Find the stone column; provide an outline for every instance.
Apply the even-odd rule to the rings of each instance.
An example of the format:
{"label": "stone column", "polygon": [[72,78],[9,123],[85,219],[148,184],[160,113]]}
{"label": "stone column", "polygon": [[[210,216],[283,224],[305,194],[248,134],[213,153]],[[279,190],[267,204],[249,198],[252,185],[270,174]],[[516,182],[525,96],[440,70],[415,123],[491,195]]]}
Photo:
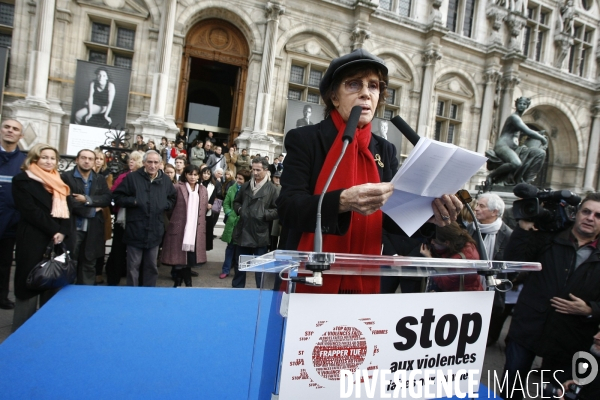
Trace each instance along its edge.
{"label": "stone column", "polygon": [[257,104],[256,108],[254,128],[252,134],[255,135],[266,136],[267,127],[270,110],[270,105],[272,89],[272,76],[275,64],[275,45],[277,40],[279,20],[280,16],[285,12],[285,8],[279,4],[268,2],[266,8],[266,15],[267,19],[266,30],[262,59],[261,70],[259,80]]}
{"label": "stone column", "polygon": [[477,153],[484,154],[488,147],[490,133],[492,128],[495,91],[496,84],[502,75],[498,69],[493,68],[489,68],[483,76],[485,84],[484,94],[478,139],[477,146]]}
{"label": "stone column", "polygon": [[424,71],[419,114],[417,128],[417,133],[421,136],[426,136],[429,117],[429,112],[431,104],[431,100],[433,93],[433,80],[435,69],[435,63],[443,58],[441,52],[434,48],[430,48],[423,53],[422,59],[424,63]]}
{"label": "stone column", "polygon": [[592,123],[588,148],[588,152],[586,162],[583,191],[596,191],[594,184],[594,178],[598,169],[598,153],[600,145],[600,102],[597,102],[592,108]]}
{"label": "stone column", "polygon": [[505,74],[501,80],[502,90],[500,112],[500,117],[498,121],[499,125],[498,127],[499,131],[501,130],[505,120],[509,117],[512,112],[513,103],[514,89],[521,81],[519,77],[513,73]]}
{"label": "stone column", "polygon": [[177,0],[165,0],[159,35],[156,64],[158,70],[153,75],[152,97],[151,98],[149,120],[157,120],[157,122],[164,120],[167,100],[167,95],[174,35],[174,30],[176,15]]}
{"label": "stone column", "polygon": [[47,94],[50,65],[50,58],[52,47],[52,41],[54,24],[55,0],[40,0],[37,13],[36,38],[33,51],[31,52],[29,78],[28,83],[28,90],[26,99],[28,102],[37,103],[42,106],[47,106],[48,103],[46,99]]}

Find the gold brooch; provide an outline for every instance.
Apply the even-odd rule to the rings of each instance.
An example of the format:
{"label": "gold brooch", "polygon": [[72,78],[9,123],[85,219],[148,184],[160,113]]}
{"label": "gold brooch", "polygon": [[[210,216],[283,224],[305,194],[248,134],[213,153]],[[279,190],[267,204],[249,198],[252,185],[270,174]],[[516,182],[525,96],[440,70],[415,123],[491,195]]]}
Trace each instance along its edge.
{"label": "gold brooch", "polygon": [[379,154],[376,154],[375,156],[375,160],[379,166],[379,167],[384,168],[384,163],[383,163]]}

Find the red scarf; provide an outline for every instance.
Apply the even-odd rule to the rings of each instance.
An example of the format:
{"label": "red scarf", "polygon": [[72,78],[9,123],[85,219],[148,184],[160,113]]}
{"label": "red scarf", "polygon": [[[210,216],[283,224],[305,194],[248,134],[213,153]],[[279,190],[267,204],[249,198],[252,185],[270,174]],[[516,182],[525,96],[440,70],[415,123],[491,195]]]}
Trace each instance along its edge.
{"label": "red scarf", "polygon": [[[369,145],[371,138],[371,123],[361,128],[357,128],[354,140],[349,144],[328,189],[330,191],[345,189],[365,183],[380,183],[379,173],[373,156],[369,149]],[[323,252],[381,255],[382,211],[378,211],[368,216],[352,212],[350,225],[347,233],[341,236],[337,235],[323,234]],[[379,293],[379,277],[352,275],[334,275],[326,274],[324,278],[324,285],[320,287],[297,285],[296,292],[327,293],[354,293],[358,294]],[[338,133],[325,159],[317,181],[314,193],[320,195],[327,180],[341,152],[343,145],[342,138],[346,125],[338,111],[334,110],[330,113]],[[314,233],[303,233],[297,250],[304,251],[312,251],[314,246]]]}

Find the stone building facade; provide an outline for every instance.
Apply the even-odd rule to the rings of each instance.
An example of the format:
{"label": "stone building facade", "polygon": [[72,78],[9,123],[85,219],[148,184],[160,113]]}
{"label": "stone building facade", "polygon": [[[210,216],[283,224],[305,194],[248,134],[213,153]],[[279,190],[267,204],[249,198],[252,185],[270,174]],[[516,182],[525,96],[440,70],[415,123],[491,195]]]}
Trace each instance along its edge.
{"label": "stone building facade", "polygon": [[[220,106],[226,113],[229,123],[219,124],[220,132],[251,152],[274,155],[281,150],[287,99],[318,102],[318,81],[332,59],[361,46],[385,60],[390,70],[390,101],[377,115],[386,119],[400,114],[420,135],[447,141],[482,153],[493,145],[503,122],[514,110],[514,98],[527,96],[533,100],[523,119],[532,128],[549,132],[550,140],[543,184],[555,189],[566,188],[579,192],[598,189],[598,151],[600,144],[599,38],[600,0],[587,0],[220,0],[0,0],[0,43],[10,47],[9,72],[3,98],[2,115],[16,117],[25,124],[24,149],[45,141],[64,151],[68,135],[77,59],[128,67],[132,70],[127,122],[128,131],[153,138],[172,137],[185,126],[191,97]],[[470,181],[470,189],[486,177],[484,169]],[[407,154],[413,146],[404,143],[401,153]]]}

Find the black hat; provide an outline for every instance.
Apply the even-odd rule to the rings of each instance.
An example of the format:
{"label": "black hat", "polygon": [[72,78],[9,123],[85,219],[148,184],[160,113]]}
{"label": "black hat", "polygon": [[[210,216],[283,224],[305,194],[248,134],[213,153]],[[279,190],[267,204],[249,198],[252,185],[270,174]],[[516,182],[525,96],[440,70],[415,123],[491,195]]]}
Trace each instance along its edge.
{"label": "black hat", "polygon": [[363,49],[358,49],[350,53],[333,60],[329,66],[320,82],[319,89],[322,97],[329,87],[330,87],[338,73],[348,66],[355,65],[362,63],[365,67],[372,66],[382,71],[384,75],[387,75],[388,70],[383,61],[383,60],[375,56]]}

